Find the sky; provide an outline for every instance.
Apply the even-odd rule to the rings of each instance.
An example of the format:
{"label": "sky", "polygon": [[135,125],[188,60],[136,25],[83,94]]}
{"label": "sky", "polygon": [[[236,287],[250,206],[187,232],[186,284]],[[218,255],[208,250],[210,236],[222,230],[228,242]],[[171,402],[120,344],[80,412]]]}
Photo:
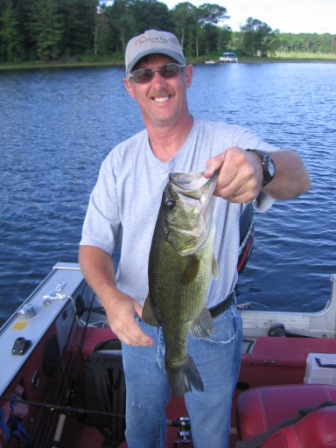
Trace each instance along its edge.
{"label": "sky", "polygon": [[278,29],[284,33],[327,33],[336,34],[336,0],[178,0],[160,0],[166,3],[169,9],[173,8],[176,4],[188,1],[196,6],[206,3],[213,3],[225,7],[230,18],[224,22],[231,27],[233,31],[239,31],[241,25],[245,24],[247,18],[251,17],[265,23],[270,26],[273,30]]}

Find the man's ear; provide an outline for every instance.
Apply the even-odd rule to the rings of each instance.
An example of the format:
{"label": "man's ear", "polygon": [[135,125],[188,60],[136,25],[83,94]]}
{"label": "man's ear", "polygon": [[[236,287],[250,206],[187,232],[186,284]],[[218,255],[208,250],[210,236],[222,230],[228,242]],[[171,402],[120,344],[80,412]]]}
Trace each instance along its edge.
{"label": "man's ear", "polygon": [[130,96],[134,99],[135,97],[133,90],[133,84],[128,78],[124,78],[124,85],[126,89]]}
{"label": "man's ear", "polygon": [[192,83],[193,73],[193,66],[190,64],[188,64],[186,68],[186,73],[185,71],[186,77],[186,88],[188,88],[190,87]]}

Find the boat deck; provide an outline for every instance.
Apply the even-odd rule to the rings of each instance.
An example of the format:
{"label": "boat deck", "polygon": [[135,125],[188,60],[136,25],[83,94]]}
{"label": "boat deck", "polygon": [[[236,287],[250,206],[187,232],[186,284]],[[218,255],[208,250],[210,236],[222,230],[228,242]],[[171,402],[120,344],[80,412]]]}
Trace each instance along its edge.
{"label": "boat deck", "polygon": [[[28,414],[21,419],[36,448],[58,447],[63,448],[89,448],[103,446],[126,447],[123,435],[123,414],[120,410],[112,412],[115,424],[107,426],[112,433],[118,428],[118,444],[105,444],[106,436],[95,427],[88,425],[87,416],[91,407],[85,408],[85,368],[88,359],[101,343],[115,337],[106,324],[106,318],[93,314],[91,322],[86,320],[86,315],[93,309],[96,298],[84,281],[77,265],[61,265],[56,267],[28,299],[27,303],[11,318],[1,330],[0,352],[4,369],[0,369],[1,409],[9,408],[10,398],[18,385],[23,389],[22,399],[28,408]],[[239,378],[233,402],[231,419],[232,433],[230,448],[235,446],[237,438],[236,409],[238,395],[247,389],[270,385],[304,384],[308,354],[336,354],[335,324],[336,306],[336,275],[332,275],[331,298],[325,309],[317,313],[302,315],[298,313],[273,313],[247,310],[242,312],[244,324],[244,350]],[[188,415],[182,398],[174,398],[167,408],[167,419],[173,422]],[[167,448],[174,448],[180,445],[188,446],[188,442],[179,436],[177,426],[168,426]],[[270,326],[282,321],[289,332],[298,332],[288,337],[267,337]],[[13,356],[12,347],[16,340],[28,342],[27,350],[18,356]],[[19,448],[20,444],[14,439],[9,448]],[[124,407],[123,395],[119,394],[121,401]]]}
{"label": "boat deck", "polygon": [[[236,414],[236,405],[238,394],[249,388],[270,385],[303,384],[306,370],[306,361],[309,353],[313,352],[326,353],[336,353],[336,340],[329,339],[323,340],[309,338],[280,338],[260,337],[253,341],[245,341],[244,345],[245,351],[242,360],[241,370],[233,404],[232,415],[231,443],[230,448],[235,447],[237,441]],[[87,426],[77,419],[75,423],[68,424],[64,434],[65,443],[60,445],[65,447],[80,448],[99,446],[104,442],[104,438],[98,430]],[[109,330],[90,330],[83,351],[84,357],[90,353],[95,345],[111,336]],[[167,418],[171,421],[176,421],[180,418],[188,415],[182,398],[173,398],[167,409]],[[167,448],[179,447],[179,445],[188,446],[188,443],[179,436],[177,427],[167,426]],[[118,447],[126,448],[128,444],[124,441]],[[72,445],[67,445],[70,440]]]}

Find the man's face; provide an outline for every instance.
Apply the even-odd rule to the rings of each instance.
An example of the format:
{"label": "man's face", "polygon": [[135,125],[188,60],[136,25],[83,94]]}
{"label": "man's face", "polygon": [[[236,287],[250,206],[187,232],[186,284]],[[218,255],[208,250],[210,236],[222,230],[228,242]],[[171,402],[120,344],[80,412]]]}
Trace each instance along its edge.
{"label": "man's face", "polygon": [[[156,71],[153,78],[150,82],[143,84],[138,84],[126,78],[124,81],[125,86],[130,96],[136,100],[141,110],[144,122],[146,127],[168,126],[172,126],[185,118],[189,113],[187,104],[186,91],[190,86],[192,81],[192,66],[188,65],[180,74],[173,78],[165,79]],[[156,69],[166,64],[171,63],[176,61],[164,55],[153,55],[141,61],[137,64],[136,69],[142,69],[147,68],[152,69]]]}

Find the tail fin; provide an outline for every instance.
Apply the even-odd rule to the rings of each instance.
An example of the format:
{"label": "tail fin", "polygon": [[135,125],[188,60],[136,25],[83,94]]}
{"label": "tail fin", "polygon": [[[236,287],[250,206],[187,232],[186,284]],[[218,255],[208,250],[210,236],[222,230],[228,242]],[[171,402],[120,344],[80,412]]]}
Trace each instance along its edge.
{"label": "tail fin", "polygon": [[178,365],[166,365],[166,371],[170,385],[171,385],[173,396],[182,396],[186,393],[191,391],[191,384],[197,391],[203,391],[204,389],[203,383],[197,368],[193,360],[189,355],[183,362]]}

